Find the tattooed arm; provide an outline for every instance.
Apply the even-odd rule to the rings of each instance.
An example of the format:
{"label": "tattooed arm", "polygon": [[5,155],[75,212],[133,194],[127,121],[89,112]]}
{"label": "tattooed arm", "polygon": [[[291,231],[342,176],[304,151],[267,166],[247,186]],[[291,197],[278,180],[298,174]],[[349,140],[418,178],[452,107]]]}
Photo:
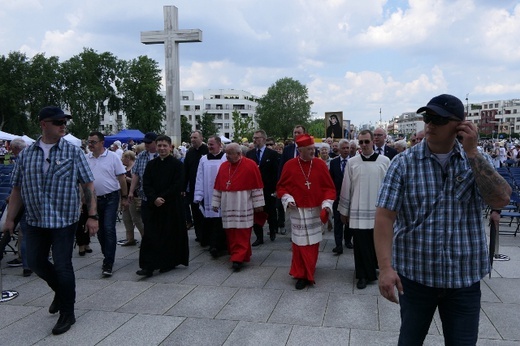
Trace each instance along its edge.
{"label": "tattooed arm", "polygon": [[[84,199],[84,203],[86,204],[88,211],[88,215],[97,215],[97,200],[94,188],[93,181],[82,185]],[[89,234],[92,236],[96,234],[98,230],[99,226],[98,224],[98,220],[93,219],[88,217],[87,221],[86,226],[89,231]]]}
{"label": "tattooed arm", "polygon": [[493,209],[500,209],[509,203],[512,190],[508,183],[505,180],[483,156],[479,153],[477,148],[478,136],[478,131],[475,125],[468,121],[461,121],[456,129],[457,133],[462,142],[463,147],[475,177],[476,184],[485,203],[489,205]]}
{"label": "tattooed arm", "polygon": [[510,203],[510,197],[512,190],[510,186],[507,182],[489,163],[480,153],[478,153],[472,157],[468,157],[469,162],[474,173],[476,183],[481,195],[486,203],[493,209],[499,209]]}

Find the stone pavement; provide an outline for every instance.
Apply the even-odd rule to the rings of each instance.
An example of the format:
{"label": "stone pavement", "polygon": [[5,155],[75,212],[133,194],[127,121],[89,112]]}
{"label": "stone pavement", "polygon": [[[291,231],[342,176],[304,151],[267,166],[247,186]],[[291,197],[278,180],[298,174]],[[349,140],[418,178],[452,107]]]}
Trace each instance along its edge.
{"label": "stone pavement", "polygon": [[[291,257],[290,235],[278,236],[276,240],[253,249],[252,261],[236,274],[232,272],[228,256],[215,260],[194,241],[193,228],[190,233],[190,265],[148,278],[139,277],[134,273],[138,269],[138,247],[118,247],[113,278],[101,278],[101,256],[97,240],[92,245],[93,253],[80,258],[75,248],[73,259],[77,285],[76,324],[65,334],[53,337],[51,330],[58,316],[47,313],[53,294],[43,281],[34,275],[26,278],[21,276],[22,268],[8,268],[6,262],[15,257],[9,253],[2,262],[4,289],[13,289],[19,291],[19,298],[0,304],[0,345],[232,345],[396,345],[400,323],[398,306],[382,299],[374,282],[362,291],[355,288],[354,269],[352,250],[346,249],[342,256],[333,256],[334,241],[332,233],[327,231],[321,244],[315,285],[298,292],[294,287],[295,281],[288,274]],[[501,240],[501,252],[512,257],[509,262],[495,262],[491,279],[486,277],[482,283],[482,310],[478,345],[520,345],[520,236],[502,235]],[[424,345],[443,345],[442,328],[437,315]],[[118,239],[125,237],[123,225],[118,223]]]}

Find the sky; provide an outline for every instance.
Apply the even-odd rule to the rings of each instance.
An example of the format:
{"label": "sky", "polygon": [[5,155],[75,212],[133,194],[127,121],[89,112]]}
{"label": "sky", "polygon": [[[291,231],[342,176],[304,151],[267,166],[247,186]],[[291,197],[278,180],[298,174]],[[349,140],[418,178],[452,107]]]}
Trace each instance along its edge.
{"label": "sky", "polygon": [[344,117],[357,125],[386,121],[405,112],[414,112],[436,95],[449,93],[468,103],[520,98],[520,5],[517,0],[288,0],[180,0],[173,2],[150,0],[103,1],[39,0],[0,0],[0,56],[13,51],[21,51],[31,57],[38,53],[59,57],[62,62],[82,52],[84,47],[91,48],[99,53],[110,52],[120,59],[130,60],[146,54],[164,67],[164,45],[145,45],[140,42],[140,32],[163,29],[163,5],[175,5],[179,10],[179,29],[201,29],[203,42],[180,44],[180,89],[193,91],[200,100],[204,89],[234,89],[247,91],[261,98],[279,78],[290,77],[307,86],[313,117],[324,117],[324,112],[343,111]]}

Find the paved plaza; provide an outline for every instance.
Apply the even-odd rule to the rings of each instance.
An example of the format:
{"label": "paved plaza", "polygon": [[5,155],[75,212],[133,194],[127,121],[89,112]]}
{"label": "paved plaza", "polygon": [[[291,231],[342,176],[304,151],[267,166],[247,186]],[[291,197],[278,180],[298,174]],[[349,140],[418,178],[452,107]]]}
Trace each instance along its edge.
{"label": "paved plaza", "polygon": [[[135,273],[138,269],[138,247],[118,247],[113,277],[101,278],[102,257],[97,240],[93,239],[93,253],[81,258],[75,248],[73,259],[77,282],[76,324],[65,334],[54,336],[51,331],[59,316],[48,314],[48,308],[53,298],[53,293],[42,280],[35,276],[23,277],[21,267],[11,268],[5,263],[15,257],[8,253],[2,262],[3,288],[19,291],[19,295],[16,299],[0,304],[0,345],[213,345],[396,345],[400,323],[398,306],[380,297],[376,283],[369,284],[363,291],[355,288],[353,252],[346,248],[342,256],[334,256],[332,252],[334,245],[333,232],[326,232],[320,250],[316,274],[316,284],[301,291],[294,289],[295,280],[288,275],[291,258],[290,235],[279,235],[275,241],[253,248],[252,261],[237,273],[232,272],[228,255],[215,260],[195,242],[194,231],[190,229],[190,265],[162,274],[157,273],[151,278],[138,277]],[[502,235],[500,252],[511,256],[511,261],[495,262],[491,279],[486,277],[482,283],[482,310],[478,345],[520,345],[520,236]],[[443,345],[442,329],[437,315],[431,326],[425,345]],[[124,238],[124,226],[118,222],[118,239]]]}

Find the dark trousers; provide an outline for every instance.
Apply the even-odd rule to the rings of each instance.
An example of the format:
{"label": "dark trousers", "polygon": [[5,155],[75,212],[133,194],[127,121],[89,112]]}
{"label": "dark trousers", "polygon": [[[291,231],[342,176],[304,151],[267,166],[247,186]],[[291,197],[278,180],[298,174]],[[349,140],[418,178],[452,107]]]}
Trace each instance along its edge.
{"label": "dark trousers", "polygon": [[[271,196],[266,196],[264,193],[265,206],[263,207],[265,212],[269,215],[267,221],[269,225],[269,229],[270,231],[271,237],[275,237],[278,229],[278,219],[276,211],[276,198]],[[253,230],[258,240],[263,241],[263,227],[259,225],[254,224]]]}
{"label": "dark trousers", "polygon": [[333,204],[334,231],[334,235],[335,243],[336,247],[342,248],[343,244],[343,240],[345,241],[345,245],[352,241],[352,233],[350,229],[348,223],[344,225],[341,221],[340,213],[338,211],[338,206],[339,202],[337,199]]}
{"label": "dark trousers", "polygon": [[204,218],[204,229],[209,231],[210,235],[210,239],[209,242],[210,248],[214,248],[218,251],[223,251],[227,249],[226,235],[224,229],[223,230],[222,218],[218,217],[212,218]]}
{"label": "dark trousers", "polygon": [[359,279],[365,279],[368,281],[373,281],[377,279],[377,275],[376,271],[377,267],[377,259],[375,251],[374,238],[374,229],[352,229],[354,244],[354,255],[356,278]]}
{"label": "dark trousers", "polygon": [[277,198],[276,201],[276,208],[278,224],[278,227],[281,228],[285,227],[285,211],[282,204],[281,199]]}
{"label": "dark trousers", "polygon": [[440,318],[442,322],[445,345],[451,346],[476,345],[478,336],[479,319],[481,294],[479,281],[468,287],[455,289],[446,289],[429,287],[408,279],[400,275],[404,294],[399,297],[401,313],[401,327],[398,345],[422,345],[427,334],[435,311],[438,306]]}
{"label": "dark trousers", "polygon": [[[63,228],[52,229],[36,227],[29,225],[26,226],[27,256],[27,261],[30,269],[46,282],[55,293],[62,314],[74,314],[75,293],[75,277],[72,262],[72,254],[77,223],[75,223]],[[48,260],[50,248],[52,247],[52,263]]]}
{"label": "dark trousers", "polygon": [[112,266],[115,260],[115,256],[117,244],[116,227],[117,212],[119,207],[119,190],[118,190],[111,193],[97,197],[97,209],[99,217],[99,229],[97,235],[101,248],[102,252],[104,256],[103,265],[107,265]]}
{"label": "dark trousers", "polygon": [[89,232],[85,228],[86,223],[88,219],[88,209],[86,205],[82,205],[82,209],[79,220],[76,232],[76,244],[79,246],[89,245],[90,243],[90,236]]}
{"label": "dark trousers", "polygon": [[209,245],[209,234],[204,231],[204,216],[199,208],[199,204],[195,203],[190,203],[193,222],[196,238],[200,241],[201,246],[205,246]]}

